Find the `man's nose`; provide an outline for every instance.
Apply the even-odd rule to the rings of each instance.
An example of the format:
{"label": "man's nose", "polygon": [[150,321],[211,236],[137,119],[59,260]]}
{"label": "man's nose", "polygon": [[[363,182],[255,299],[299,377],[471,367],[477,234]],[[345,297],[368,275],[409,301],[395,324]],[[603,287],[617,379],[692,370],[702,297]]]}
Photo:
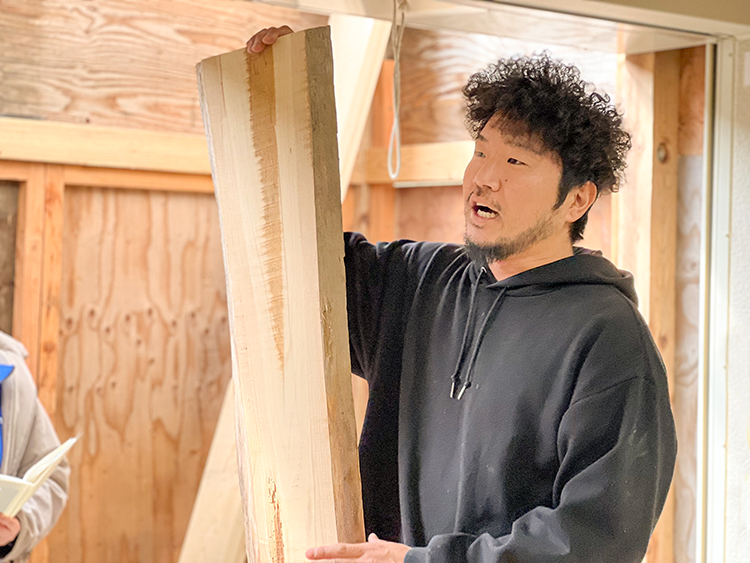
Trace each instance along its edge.
{"label": "man's nose", "polygon": [[499,170],[497,170],[493,163],[488,162],[484,164],[475,177],[475,183],[478,188],[485,188],[495,192],[500,190],[502,184],[500,178]]}

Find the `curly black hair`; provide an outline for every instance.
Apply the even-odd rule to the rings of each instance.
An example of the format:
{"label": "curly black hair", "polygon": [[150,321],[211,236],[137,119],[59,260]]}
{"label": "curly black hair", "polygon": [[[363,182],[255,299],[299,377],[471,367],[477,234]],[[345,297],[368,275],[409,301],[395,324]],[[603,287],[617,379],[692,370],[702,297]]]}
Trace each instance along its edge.
{"label": "curly black hair", "polygon": [[[593,87],[582,79],[578,68],[550,58],[548,52],[537,55],[503,59],[472,75],[463,90],[467,105],[466,125],[475,139],[490,119],[497,114],[498,126],[503,132],[515,136],[527,136],[540,144],[542,149],[557,154],[563,168],[555,208],[561,206],[571,189],[590,181],[596,185],[598,195],[618,191],[625,166],[625,156],[631,145],[631,135],[622,129],[622,116],[610,101],[609,96],[593,92]],[[588,211],[570,227],[570,238],[573,243],[581,240],[588,218]]]}

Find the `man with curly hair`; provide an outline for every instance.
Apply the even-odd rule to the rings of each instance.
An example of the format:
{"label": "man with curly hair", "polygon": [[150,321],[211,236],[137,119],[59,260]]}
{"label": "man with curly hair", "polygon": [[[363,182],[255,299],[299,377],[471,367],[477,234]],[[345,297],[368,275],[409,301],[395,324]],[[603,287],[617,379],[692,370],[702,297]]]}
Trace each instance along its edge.
{"label": "man with curly hair", "polygon": [[[573,246],[583,235],[588,211],[600,194],[617,190],[631,138],[621,127],[621,116],[605,96],[589,92],[577,69],[543,55],[502,60],[470,78],[465,89],[468,126],[477,144],[464,176],[463,197],[466,224],[465,245],[401,241],[372,245],[357,233],[345,234],[348,312],[353,371],[367,379],[371,393],[359,448],[368,543],[317,547],[306,552],[309,559],[424,563],[477,562],[485,563],[640,562],[667,496],[676,457],[676,439],[663,363],[637,306],[632,277],[599,255]],[[259,32],[248,43],[249,52],[258,52],[287,30],[270,29]]]}

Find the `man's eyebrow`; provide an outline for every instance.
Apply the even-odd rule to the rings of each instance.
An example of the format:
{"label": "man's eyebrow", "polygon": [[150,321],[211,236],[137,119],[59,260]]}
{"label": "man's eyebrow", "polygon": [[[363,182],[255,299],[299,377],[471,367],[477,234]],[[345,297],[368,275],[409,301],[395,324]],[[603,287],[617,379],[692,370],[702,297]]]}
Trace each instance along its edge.
{"label": "man's eyebrow", "polygon": [[477,140],[487,142],[487,139],[480,133],[478,133],[476,138]]}
{"label": "man's eyebrow", "polygon": [[544,156],[551,151],[545,149],[541,143],[528,138],[520,137],[511,137],[507,142],[508,145],[528,151],[540,156]]}

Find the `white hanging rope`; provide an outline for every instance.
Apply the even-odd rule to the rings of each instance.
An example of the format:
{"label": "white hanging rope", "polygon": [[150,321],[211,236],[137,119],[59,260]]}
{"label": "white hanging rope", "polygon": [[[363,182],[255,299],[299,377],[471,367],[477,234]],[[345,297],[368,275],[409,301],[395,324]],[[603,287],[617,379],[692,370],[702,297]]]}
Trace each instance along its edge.
{"label": "white hanging rope", "polygon": [[[400,55],[402,39],[405,27],[405,12],[408,7],[408,0],[393,0],[394,4],[393,21],[391,32],[391,41],[394,59],[393,102],[394,117],[389,141],[387,161],[389,177],[393,180],[397,178],[400,172],[401,164],[401,158],[400,113]],[[393,164],[393,155],[395,147],[396,157],[395,170]]]}

